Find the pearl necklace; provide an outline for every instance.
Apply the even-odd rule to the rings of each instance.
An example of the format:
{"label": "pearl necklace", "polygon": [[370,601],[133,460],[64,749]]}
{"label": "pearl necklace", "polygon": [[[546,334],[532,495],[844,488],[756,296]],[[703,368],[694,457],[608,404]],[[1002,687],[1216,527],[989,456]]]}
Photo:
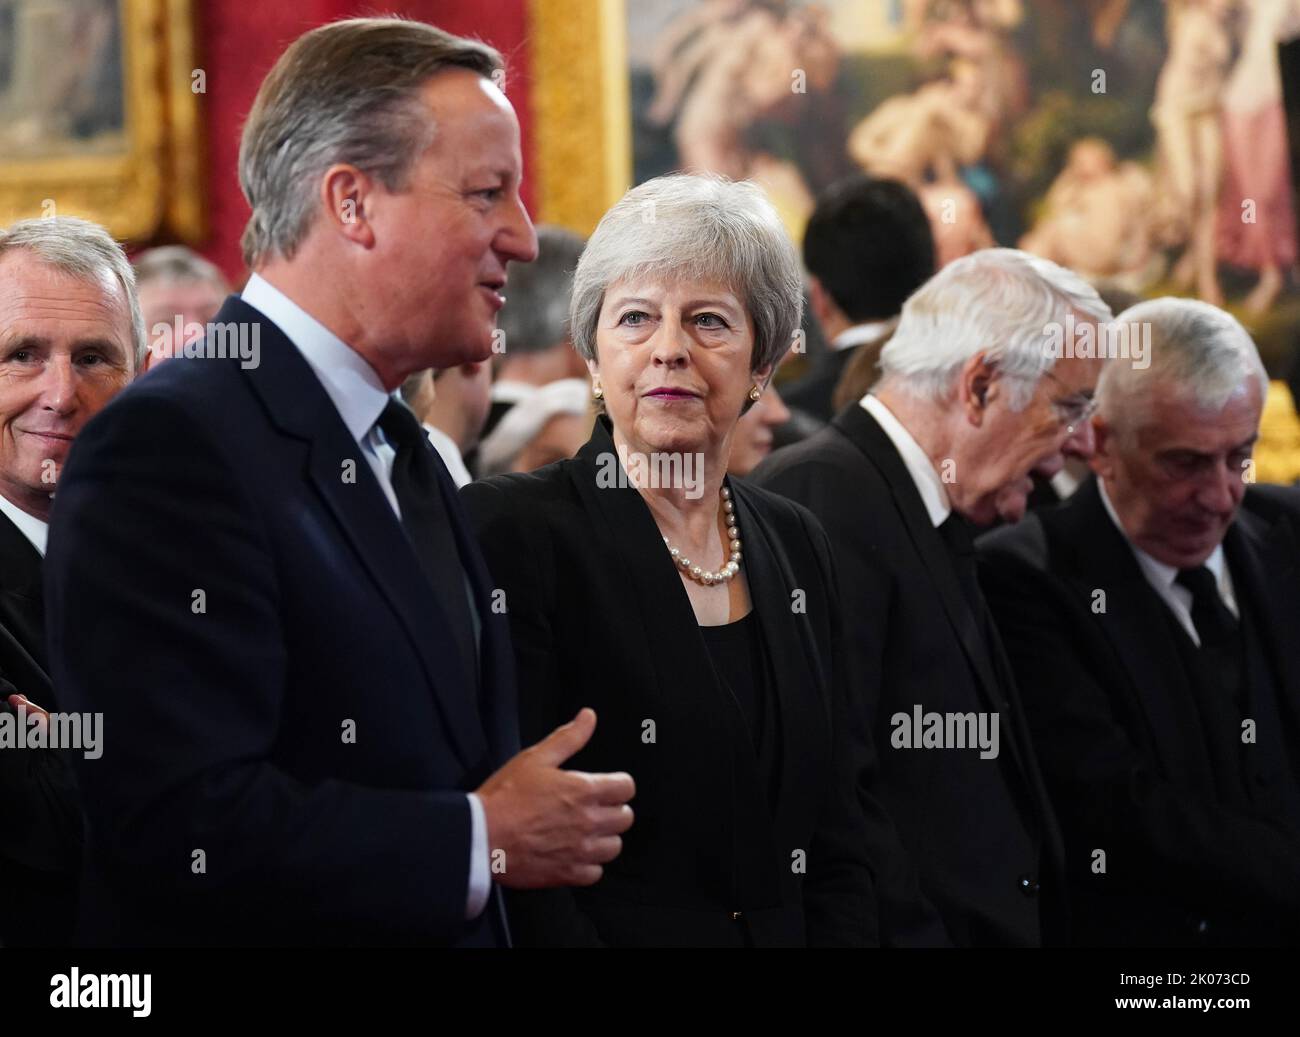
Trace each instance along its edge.
{"label": "pearl necklace", "polygon": [[680,549],[672,546],[666,536],[662,538],[673,560],[686,576],[703,585],[721,584],[733,579],[739,571],[742,557],[741,544],[730,491],[724,484],[720,491],[727,527],[730,553],[728,561],[717,571],[708,571],[697,565],[681,554]]}

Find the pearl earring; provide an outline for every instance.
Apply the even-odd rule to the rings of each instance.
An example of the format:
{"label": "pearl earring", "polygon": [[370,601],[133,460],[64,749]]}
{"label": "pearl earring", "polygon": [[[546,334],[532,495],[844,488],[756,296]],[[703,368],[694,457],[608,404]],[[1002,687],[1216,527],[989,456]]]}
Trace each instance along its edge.
{"label": "pearl earring", "polygon": [[762,394],[762,390],[756,383],[751,389],[748,394],[751,401],[757,402]]}
{"label": "pearl earring", "polygon": [[599,401],[603,399],[603,390],[599,384],[593,385],[592,395],[594,400]]}

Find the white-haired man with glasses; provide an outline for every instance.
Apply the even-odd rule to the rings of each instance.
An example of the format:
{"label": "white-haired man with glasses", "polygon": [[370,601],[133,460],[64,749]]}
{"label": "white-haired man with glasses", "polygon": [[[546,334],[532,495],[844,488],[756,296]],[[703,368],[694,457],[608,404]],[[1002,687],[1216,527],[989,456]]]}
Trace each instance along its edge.
{"label": "white-haired man with glasses", "polygon": [[[897,330],[880,355],[881,378],[862,400],[844,409],[825,430],[765,461],[755,480],[810,507],[827,529],[836,556],[854,674],[880,760],[879,794],[916,862],[923,891],[940,913],[952,941],[959,946],[1037,945],[1066,938],[1060,838],[1022,718],[1012,675],[976,579],[971,527],[1020,519],[1036,473],[1049,476],[1061,468],[1065,448],[1091,450],[1086,419],[1102,361],[1050,348],[1051,330],[1105,324],[1112,315],[1092,287],[1056,264],[1007,248],[975,252],[945,267],[905,302]],[[935,739],[927,717],[984,723],[978,746],[965,737]]]}

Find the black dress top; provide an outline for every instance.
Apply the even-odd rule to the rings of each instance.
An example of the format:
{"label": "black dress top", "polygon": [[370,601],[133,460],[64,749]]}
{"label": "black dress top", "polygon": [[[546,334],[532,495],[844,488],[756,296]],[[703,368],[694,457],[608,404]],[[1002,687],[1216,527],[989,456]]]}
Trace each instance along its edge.
{"label": "black dress top", "polygon": [[743,715],[765,784],[770,803],[774,804],[779,781],[778,724],[776,698],[773,692],[771,668],[755,612],[751,611],[740,620],[726,624],[699,627],[719,682],[735,700]]}

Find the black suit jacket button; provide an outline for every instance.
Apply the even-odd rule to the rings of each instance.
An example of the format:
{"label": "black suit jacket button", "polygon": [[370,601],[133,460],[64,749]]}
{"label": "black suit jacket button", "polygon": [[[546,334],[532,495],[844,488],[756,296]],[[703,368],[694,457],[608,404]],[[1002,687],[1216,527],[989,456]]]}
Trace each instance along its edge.
{"label": "black suit jacket button", "polygon": [[1020,890],[1025,896],[1030,897],[1037,896],[1040,890],[1040,883],[1034,875],[1023,875],[1019,878],[1018,883]]}

